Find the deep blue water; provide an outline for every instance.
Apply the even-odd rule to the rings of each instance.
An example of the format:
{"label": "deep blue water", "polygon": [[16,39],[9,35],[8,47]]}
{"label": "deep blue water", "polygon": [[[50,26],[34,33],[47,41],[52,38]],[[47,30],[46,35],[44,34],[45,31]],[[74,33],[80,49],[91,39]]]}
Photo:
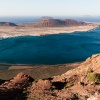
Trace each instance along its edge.
{"label": "deep blue water", "polygon": [[61,34],[55,35],[37,36],[27,36],[21,37],[11,38],[0,40],[0,63],[4,63],[21,64],[58,64],[76,62],[83,61],[88,57],[89,57],[93,54],[100,53],[100,28],[97,28],[97,29],[87,32],[75,32],[71,34]]}

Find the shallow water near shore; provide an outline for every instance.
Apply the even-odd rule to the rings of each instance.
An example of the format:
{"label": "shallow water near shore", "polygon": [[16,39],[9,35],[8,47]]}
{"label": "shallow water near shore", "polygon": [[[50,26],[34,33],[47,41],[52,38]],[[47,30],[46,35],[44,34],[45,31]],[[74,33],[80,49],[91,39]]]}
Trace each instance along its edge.
{"label": "shallow water near shore", "polygon": [[18,64],[59,64],[77,62],[83,61],[87,58],[94,54],[99,53],[100,53],[100,28],[97,28],[97,29],[87,32],[75,32],[71,34],[58,34],[54,35],[36,36],[26,36],[18,37],[3,39],[0,40],[0,63]]}

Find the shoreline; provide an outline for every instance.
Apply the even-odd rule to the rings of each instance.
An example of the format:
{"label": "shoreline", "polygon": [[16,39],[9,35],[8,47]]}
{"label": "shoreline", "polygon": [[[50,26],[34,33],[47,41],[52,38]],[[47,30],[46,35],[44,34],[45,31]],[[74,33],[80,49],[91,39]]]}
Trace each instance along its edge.
{"label": "shoreline", "polygon": [[[0,64],[0,71],[5,70],[7,70],[16,69],[14,70],[19,69],[28,69],[37,68],[38,67],[39,68],[44,66],[45,68],[50,67],[56,66],[55,67],[59,66],[63,66],[72,65],[81,64],[83,61],[80,62],[75,62],[69,63],[55,64],[47,65],[49,64],[31,64],[33,65],[29,64]],[[2,69],[2,67],[3,67],[3,68]]]}
{"label": "shoreline", "polygon": [[15,27],[7,26],[9,27],[5,26],[1,26],[0,29],[0,35],[1,39],[9,38],[23,36],[41,36],[53,34],[60,34],[64,33],[68,34],[76,32],[85,32],[93,30],[99,27],[98,25],[94,24],[91,24],[82,26],[77,26],[63,27],[43,27],[41,28],[37,27],[39,28],[29,27],[24,26],[26,27],[17,26]]}

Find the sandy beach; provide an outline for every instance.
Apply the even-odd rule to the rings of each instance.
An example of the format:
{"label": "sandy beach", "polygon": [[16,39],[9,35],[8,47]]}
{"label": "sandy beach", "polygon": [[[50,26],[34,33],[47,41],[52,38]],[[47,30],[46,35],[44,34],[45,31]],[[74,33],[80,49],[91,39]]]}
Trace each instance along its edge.
{"label": "sandy beach", "polygon": [[50,34],[55,34],[68,33],[72,33],[76,31],[89,31],[94,29],[98,27],[98,25],[96,24],[89,24],[87,25],[81,26],[77,26],[63,27],[46,27],[38,28],[26,26],[22,27],[23,26],[0,26],[0,37],[3,38],[15,37],[20,36],[38,36]]}

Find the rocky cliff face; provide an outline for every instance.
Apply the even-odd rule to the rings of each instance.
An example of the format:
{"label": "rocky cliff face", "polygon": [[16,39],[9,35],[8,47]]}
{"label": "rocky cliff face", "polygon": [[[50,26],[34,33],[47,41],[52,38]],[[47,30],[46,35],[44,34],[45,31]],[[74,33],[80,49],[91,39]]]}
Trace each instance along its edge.
{"label": "rocky cliff face", "polygon": [[31,83],[35,80],[29,76],[24,74],[24,72],[23,74],[22,72],[17,75],[17,76],[12,79],[8,81],[6,81],[0,85],[0,100],[17,100],[15,99],[20,100],[24,100],[26,97],[26,92],[24,92],[26,88],[30,85],[31,85]]}
{"label": "rocky cliff face", "polygon": [[[11,100],[16,100],[14,99],[21,100],[25,100],[23,99],[32,100],[100,100],[100,54],[96,54],[98,55],[93,55],[93,56],[89,58],[78,67],[65,73],[60,76],[55,76],[51,78],[43,79],[39,79],[41,80],[36,81],[32,78],[31,77],[24,74],[25,73],[20,73],[15,77],[9,81],[5,82],[0,85],[0,100],[6,100],[4,99]],[[7,95],[7,97],[4,96]]]}
{"label": "rocky cliff face", "polygon": [[16,24],[9,22],[0,22],[0,26],[18,26]]}

